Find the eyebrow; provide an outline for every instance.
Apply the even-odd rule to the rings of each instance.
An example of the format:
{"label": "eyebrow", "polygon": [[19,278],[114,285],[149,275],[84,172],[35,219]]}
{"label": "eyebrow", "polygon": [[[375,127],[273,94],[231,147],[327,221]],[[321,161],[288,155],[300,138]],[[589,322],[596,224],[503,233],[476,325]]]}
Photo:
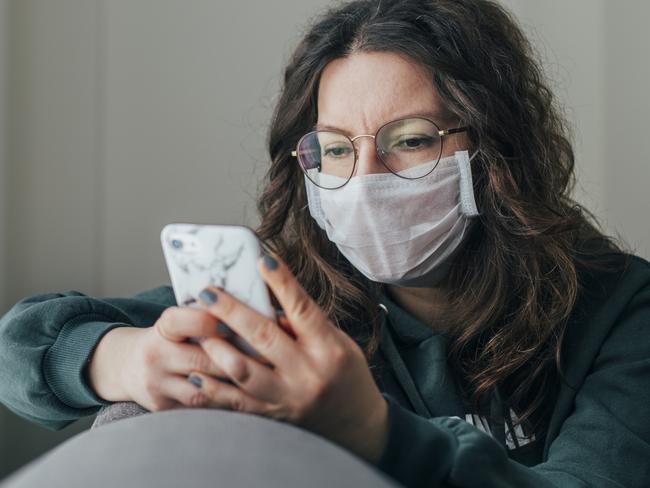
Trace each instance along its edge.
{"label": "eyebrow", "polygon": [[[421,117],[429,119],[438,125],[441,122],[449,122],[449,116],[444,116],[439,112],[418,112],[416,113],[408,113],[394,118],[388,121],[383,122],[380,127],[389,122],[402,119],[416,117]],[[318,123],[313,126],[312,130],[331,130],[347,134],[351,134],[351,132],[339,127]],[[440,129],[445,129],[448,127],[442,127],[441,125]]]}

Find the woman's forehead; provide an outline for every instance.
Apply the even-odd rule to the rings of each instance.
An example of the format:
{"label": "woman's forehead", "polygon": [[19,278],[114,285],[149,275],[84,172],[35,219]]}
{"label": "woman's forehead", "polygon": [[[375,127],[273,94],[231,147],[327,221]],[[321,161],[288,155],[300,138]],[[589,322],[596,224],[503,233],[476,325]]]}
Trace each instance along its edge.
{"label": "woman's forehead", "polygon": [[443,117],[443,106],[433,84],[431,75],[426,68],[405,57],[389,52],[360,52],[333,61],[326,66],[320,79],[318,97],[318,124],[352,132],[376,130],[382,124],[400,117],[415,114],[438,114]]}

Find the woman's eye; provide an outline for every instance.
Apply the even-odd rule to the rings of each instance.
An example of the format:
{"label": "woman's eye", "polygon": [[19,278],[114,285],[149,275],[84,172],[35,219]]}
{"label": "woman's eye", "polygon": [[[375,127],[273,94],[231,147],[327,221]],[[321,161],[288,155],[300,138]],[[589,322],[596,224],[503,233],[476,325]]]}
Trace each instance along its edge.
{"label": "woman's eye", "polygon": [[330,156],[339,158],[342,157],[347,156],[349,153],[349,148],[345,147],[330,147],[332,148],[327,148],[324,152],[324,156]]}
{"label": "woman's eye", "polygon": [[429,137],[410,137],[401,139],[397,142],[396,147],[403,148],[408,150],[417,149],[430,146],[432,143],[432,139]]}

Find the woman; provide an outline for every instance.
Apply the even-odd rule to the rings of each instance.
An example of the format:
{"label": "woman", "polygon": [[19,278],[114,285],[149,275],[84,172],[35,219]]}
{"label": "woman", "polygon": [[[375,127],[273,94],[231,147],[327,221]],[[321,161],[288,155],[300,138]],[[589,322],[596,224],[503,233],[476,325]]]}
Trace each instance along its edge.
{"label": "woman", "polygon": [[[0,399],[17,414],[55,429],[114,401],[132,400],[152,411],[187,406],[205,406],[243,411],[299,425],[335,442],[409,486],[641,486],[650,475],[650,397],[650,264],[624,252],[590,222],[589,214],[570,198],[575,160],[563,120],[521,30],[501,7],[487,0],[353,1],[324,14],[304,37],[286,68],[283,89],[270,127],[269,152],[272,163],[259,204],[263,222],[257,232],[271,251],[260,263],[260,271],[287,316],[277,326],[222,291],[208,287],[201,295],[203,310],[178,309],[168,286],[129,298],[97,299],[74,293],[40,295],[20,301],[0,322],[1,372],[19,380],[0,382]],[[270,368],[240,353],[216,332],[219,319],[240,334],[272,364]],[[196,336],[206,337],[197,345],[185,341]]]}

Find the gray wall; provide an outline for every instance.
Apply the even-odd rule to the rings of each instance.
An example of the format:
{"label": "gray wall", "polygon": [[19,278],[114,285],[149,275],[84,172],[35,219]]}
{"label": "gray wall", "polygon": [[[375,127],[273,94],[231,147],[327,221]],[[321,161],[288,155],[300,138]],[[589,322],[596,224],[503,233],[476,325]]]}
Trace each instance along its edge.
{"label": "gray wall", "polygon": [[[6,268],[5,261],[7,253],[5,248],[6,222],[6,158],[7,154],[5,141],[6,129],[6,69],[8,41],[8,31],[7,0],[0,0],[0,311],[5,310],[5,296]],[[0,429],[3,427],[0,422]]]}
{"label": "gray wall", "polygon": [[[330,1],[321,0],[225,2],[211,0],[0,0],[0,314],[21,297],[43,291],[74,289],[93,295],[126,295],[168,281],[157,237],[165,222],[183,221],[255,224],[254,195],[266,165],[264,138],[283,66],[307,19]],[[523,22],[541,54],[575,130],[580,185],[575,196],[600,216],[609,231],[618,231],[648,259],[650,255],[650,236],[643,209],[650,206],[648,192],[650,139],[644,134],[650,99],[644,88],[650,85],[650,71],[642,50],[650,41],[643,20],[650,18],[650,2],[630,0],[615,3],[602,0],[545,1],[503,0]],[[85,420],[59,433],[43,430],[0,408],[0,477],[89,424]],[[8,91],[6,111],[2,109],[3,86]],[[1,70],[3,58],[9,69]]]}
{"label": "gray wall", "polygon": [[650,37],[646,24],[650,16],[650,3],[645,0],[623,0],[614,2],[602,0],[549,0],[542,2],[527,0],[502,0],[524,25],[531,39],[545,61],[545,66],[554,83],[555,90],[566,108],[567,114],[574,127],[578,182],[575,194],[577,199],[595,212],[609,233],[620,235],[639,255],[650,259],[650,228],[645,217],[650,204],[647,185],[650,180],[650,139],[646,135],[650,110],[650,95],[646,89],[650,84],[650,64],[647,60]]}
{"label": "gray wall", "polygon": [[645,0],[628,0],[624,2],[607,2],[604,17],[606,26],[604,40],[607,54],[604,65],[606,92],[602,132],[605,174],[605,195],[608,223],[622,232],[645,258],[650,258],[650,223],[647,216],[650,205],[650,138],[648,134],[650,127],[650,60],[650,36],[648,28],[650,17],[650,3]]}
{"label": "gray wall", "polygon": [[319,2],[290,2],[280,9],[271,2],[238,3],[194,0],[190,2],[149,0],[67,0],[45,1],[21,0],[13,3],[12,90],[10,150],[10,235],[7,242],[12,285],[7,294],[9,303],[33,291],[72,288],[95,294],[129,294],[167,281],[157,234],[166,222],[187,220],[255,223],[252,196],[264,165],[263,138],[277,78],[296,25]]}
{"label": "gray wall", "polygon": [[[305,20],[330,2],[323,0],[224,2],[213,0],[0,0],[11,9],[1,19],[10,20],[8,70],[9,107],[0,114],[7,114],[8,192],[8,228],[1,227],[1,259],[7,255],[8,286],[0,296],[0,314],[21,297],[43,291],[75,289],[93,295],[127,295],[168,281],[158,238],[163,224],[174,221],[256,224],[254,198],[258,181],[265,169],[264,137],[284,64]],[[34,456],[89,425],[85,420],[57,434],[32,425],[0,407],[0,478]]]}
{"label": "gray wall", "polygon": [[[6,256],[4,239],[5,233],[5,209],[6,187],[5,170],[6,166],[5,137],[6,127],[5,129],[6,110],[5,106],[6,94],[6,80],[5,82],[6,71],[7,29],[8,25],[7,16],[7,0],[0,0],[0,310],[4,310],[6,270],[5,265],[5,258]],[[4,459],[8,456],[7,449],[7,443],[3,441],[9,419],[0,409],[0,459]],[[0,470],[0,480],[2,477],[2,470]]]}

